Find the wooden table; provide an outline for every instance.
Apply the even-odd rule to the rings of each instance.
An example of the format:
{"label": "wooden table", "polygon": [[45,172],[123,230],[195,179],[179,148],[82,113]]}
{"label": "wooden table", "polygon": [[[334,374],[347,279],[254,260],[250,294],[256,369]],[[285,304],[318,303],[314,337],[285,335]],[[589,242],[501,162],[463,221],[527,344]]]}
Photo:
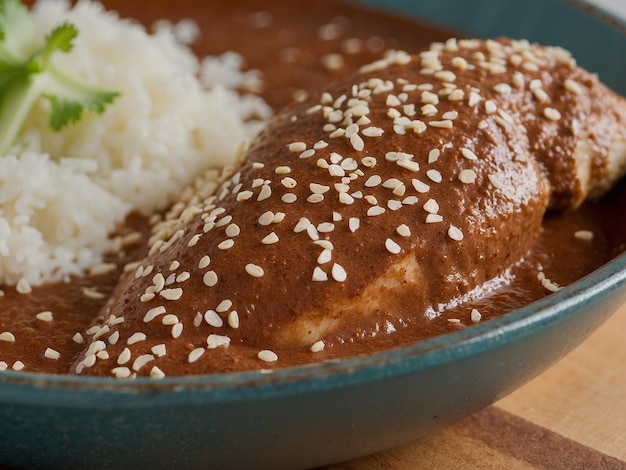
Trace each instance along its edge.
{"label": "wooden table", "polygon": [[492,406],[436,434],[396,449],[360,459],[328,467],[327,470],[490,469],[568,469],[626,469],[626,304],[581,346],[546,372],[514,393]]}

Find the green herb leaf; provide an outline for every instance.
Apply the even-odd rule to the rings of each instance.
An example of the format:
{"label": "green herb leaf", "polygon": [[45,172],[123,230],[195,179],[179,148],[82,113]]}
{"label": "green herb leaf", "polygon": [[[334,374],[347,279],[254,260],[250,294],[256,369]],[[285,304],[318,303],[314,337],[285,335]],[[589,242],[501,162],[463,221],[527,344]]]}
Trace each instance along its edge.
{"label": "green herb leaf", "polygon": [[71,23],[64,23],[48,34],[42,46],[37,46],[34,24],[29,11],[19,0],[0,0],[0,155],[5,154],[13,144],[27,117],[37,100],[43,97],[49,99],[52,104],[50,123],[51,128],[56,131],[81,119],[84,111],[99,113],[105,112],[106,105],[112,103],[119,94],[93,86],[71,73],[55,66],[51,61],[55,53],[70,53],[79,31]]}

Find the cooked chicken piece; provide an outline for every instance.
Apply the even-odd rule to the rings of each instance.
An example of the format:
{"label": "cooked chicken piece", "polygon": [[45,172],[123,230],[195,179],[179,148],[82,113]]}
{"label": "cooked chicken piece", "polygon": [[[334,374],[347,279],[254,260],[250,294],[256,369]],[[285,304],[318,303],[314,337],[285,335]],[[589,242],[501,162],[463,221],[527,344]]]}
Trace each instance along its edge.
{"label": "cooked chicken piece", "polygon": [[415,56],[395,51],[307,103],[295,104],[282,111],[253,143],[242,161],[209,197],[210,179],[188,203],[175,206],[168,219],[156,226],[150,254],[135,271],[122,279],[84,353],[73,366],[77,373],[119,376],[206,373],[215,369],[228,370],[233,346],[249,348],[251,364],[261,367],[275,358],[269,350],[321,348],[410,327],[417,317],[442,315],[448,306],[475,297],[506,278],[508,270],[528,252],[548,208],[575,209],[586,197],[602,195],[624,172],[626,165],[626,102],[578,66],[565,50],[504,39],[496,41],[451,40]]}

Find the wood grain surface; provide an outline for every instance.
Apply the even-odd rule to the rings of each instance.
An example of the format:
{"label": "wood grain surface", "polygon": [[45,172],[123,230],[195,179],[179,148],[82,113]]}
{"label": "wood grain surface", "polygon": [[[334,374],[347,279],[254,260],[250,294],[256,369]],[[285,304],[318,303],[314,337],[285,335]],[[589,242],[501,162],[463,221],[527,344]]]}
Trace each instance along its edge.
{"label": "wood grain surface", "polygon": [[396,469],[401,470],[438,469],[568,469],[626,469],[626,304],[582,345],[546,372],[509,396],[492,406],[440,432],[399,448],[360,459],[331,466],[326,470],[369,470]]}

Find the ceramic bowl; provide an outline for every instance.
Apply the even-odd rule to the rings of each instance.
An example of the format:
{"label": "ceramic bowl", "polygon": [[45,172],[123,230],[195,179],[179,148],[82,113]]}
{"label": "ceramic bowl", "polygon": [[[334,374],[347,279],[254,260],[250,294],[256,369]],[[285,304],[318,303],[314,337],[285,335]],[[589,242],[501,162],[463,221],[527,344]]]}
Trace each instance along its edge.
{"label": "ceramic bowl", "polygon": [[[623,254],[583,279],[542,300],[493,320],[453,333],[389,351],[361,357],[278,370],[273,373],[252,372],[155,380],[141,379],[132,381],[10,372],[0,374],[0,464],[29,468],[307,468],[349,459],[387,449],[431,433],[493,403],[536,376],[576,347],[626,300],[626,258]],[[440,0],[436,1],[378,1],[378,5],[455,27],[473,36],[489,37],[506,35],[561,45],[571,50],[582,65],[600,74],[603,82],[626,95],[626,24],[584,2],[563,3],[556,0]]]}

